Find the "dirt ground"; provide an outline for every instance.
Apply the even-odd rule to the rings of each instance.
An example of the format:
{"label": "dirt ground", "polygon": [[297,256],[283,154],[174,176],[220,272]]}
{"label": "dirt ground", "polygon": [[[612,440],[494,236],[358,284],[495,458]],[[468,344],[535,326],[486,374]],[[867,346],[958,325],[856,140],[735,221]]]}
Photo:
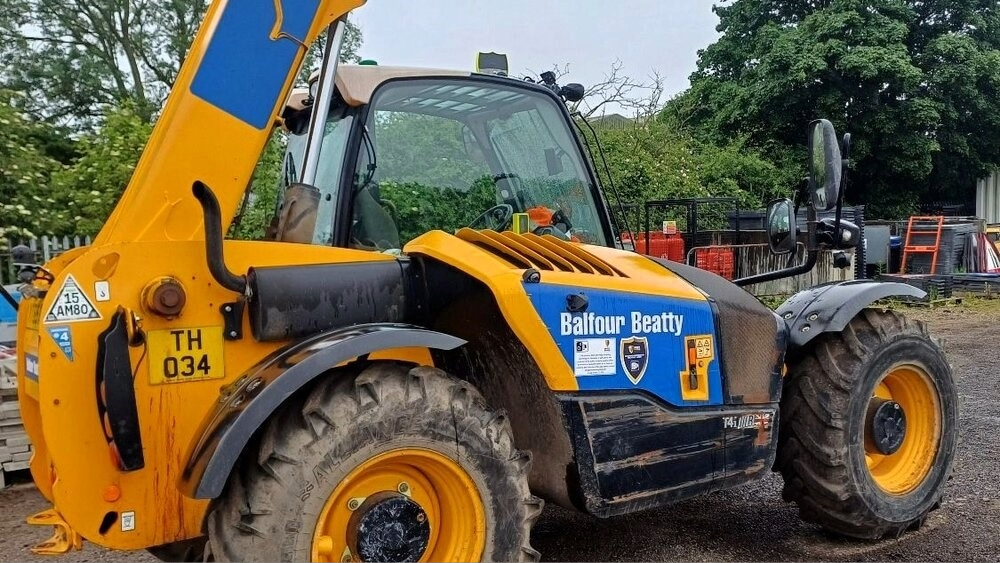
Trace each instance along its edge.
{"label": "dirt ground", "polygon": [[[780,501],[781,479],[776,474],[754,484],[692,500],[662,509],[602,521],[553,507],[546,508],[533,533],[533,546],[541,552],[544,560],[561,561],[977,561],[1000,561],[1000,484],[996,476],[1000,461],[1000,382],[997,325],[1000,318],[1000,301],[975,301],[960,305],[903,309],[904,314],[927,321],[936,337],[943,339],[959,385],[961,437],[954,476],[949,483],[943,505],[920,530],[896,539],[873,542],[845,541],[799,521],[795,507]],[[28,547],[46,538],[49,531],[24,525],[24,517],[47,507],[23,474],[20,482],[0,492],[0,506],[5,516],[0,517],[0,561],[44,561],[53,559],[34,556]],[[74,561],[155,561],[146,552],[112,552],[89,545],[65,558]]]}

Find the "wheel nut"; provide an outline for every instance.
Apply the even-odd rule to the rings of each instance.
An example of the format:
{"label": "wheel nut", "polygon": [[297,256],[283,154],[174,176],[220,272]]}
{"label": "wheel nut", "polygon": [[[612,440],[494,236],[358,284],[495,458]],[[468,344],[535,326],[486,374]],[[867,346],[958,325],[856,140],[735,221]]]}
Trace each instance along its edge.
{"label": "wheel nut", "polygon": [[410,488],[407,482],[401,482],[398,486],[398,491],[402,494],[409,496],[410,494]]}
{"label": "wheel nut", "polygon": [[353,498],[349,500],[347,505],[349,510],[353,511],[357,510],[360,506],[361,504],[361,500],[356,498]]}

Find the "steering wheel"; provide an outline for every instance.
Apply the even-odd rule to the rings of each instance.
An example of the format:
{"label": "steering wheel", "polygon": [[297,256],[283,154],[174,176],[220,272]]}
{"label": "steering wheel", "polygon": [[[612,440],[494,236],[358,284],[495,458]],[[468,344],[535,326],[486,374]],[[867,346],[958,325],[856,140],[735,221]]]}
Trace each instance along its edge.
{"label": "steering wheel", "polygon": [[[488,209],[469,223],[469,228],[474,228],[491,229],[497,231],[501,231],[505,227],[510,224],[514,214],[514,208],[508,204],[498,204]],[[480,223],[483,226],[479,227]]]}

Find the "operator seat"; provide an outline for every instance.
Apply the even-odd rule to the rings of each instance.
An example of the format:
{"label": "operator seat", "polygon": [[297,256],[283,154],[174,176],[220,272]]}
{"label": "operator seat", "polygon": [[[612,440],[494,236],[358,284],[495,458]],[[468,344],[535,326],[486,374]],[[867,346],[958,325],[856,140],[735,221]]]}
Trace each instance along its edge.
{"label": "operator seat", "polygon": [[373,179],[364,187],[356,192],[353,203],[353,222],[351,236],[351,246],[357,248],[372,249],[381,251],[400,248],[400,240],[399,231],[394,219],[385,208],[380,197],[378,187],[378,181]]}

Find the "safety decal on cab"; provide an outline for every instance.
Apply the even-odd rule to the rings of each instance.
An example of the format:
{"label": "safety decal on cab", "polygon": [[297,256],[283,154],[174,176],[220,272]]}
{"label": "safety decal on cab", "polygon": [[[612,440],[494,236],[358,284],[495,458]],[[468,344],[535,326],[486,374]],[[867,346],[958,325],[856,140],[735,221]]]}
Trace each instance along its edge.
{"label": "safety decal on cab", "polygon": [[58,326],[54,327],[48,327],[48,331],[50,335],[69,361],[73,361],[74,357],[72,341],[70,328],[63,326]]}
{"label": "safety decal on cab", "polygon": [[69,275],[64,282],[57,296],[44,319],[45,323],[68,322],[98,320],[102,318],[93,303],[73,277]]}

